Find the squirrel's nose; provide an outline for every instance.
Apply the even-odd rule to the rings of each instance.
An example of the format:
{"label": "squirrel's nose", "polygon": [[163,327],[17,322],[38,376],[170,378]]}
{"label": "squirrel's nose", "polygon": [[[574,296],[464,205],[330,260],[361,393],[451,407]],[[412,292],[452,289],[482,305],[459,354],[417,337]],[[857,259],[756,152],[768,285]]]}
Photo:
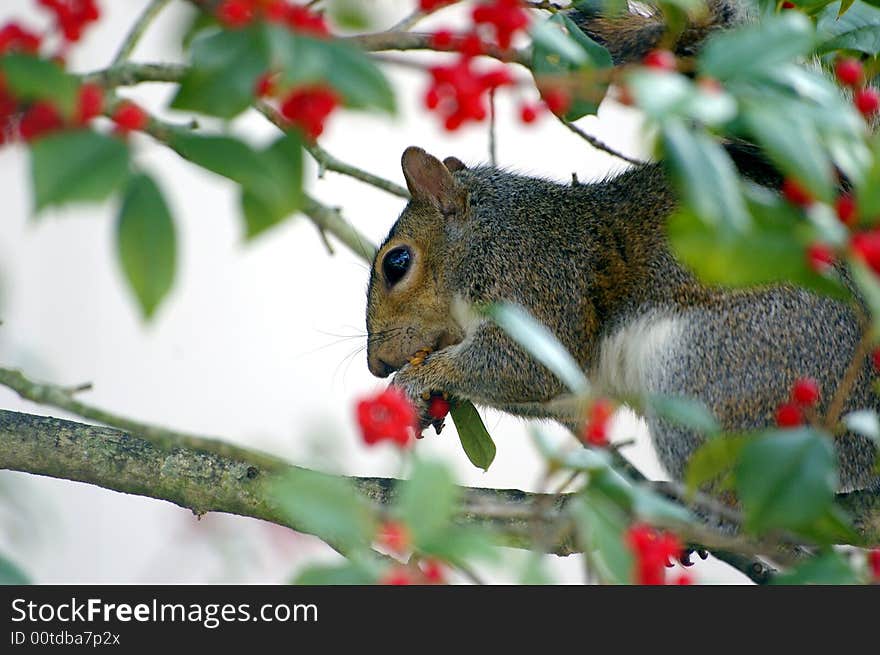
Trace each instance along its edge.
{"label": "squirrel's nose", "polygon": [[387,377],[396,370],[379,357],[369,357],[368,367],[371,373],[375,376],[381,378]]}

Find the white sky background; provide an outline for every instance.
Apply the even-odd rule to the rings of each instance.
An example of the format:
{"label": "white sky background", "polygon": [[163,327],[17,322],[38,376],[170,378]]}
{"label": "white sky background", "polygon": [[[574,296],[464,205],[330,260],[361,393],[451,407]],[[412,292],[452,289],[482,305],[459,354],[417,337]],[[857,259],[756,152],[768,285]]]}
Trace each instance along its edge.
{"label": "white sky background", "polygon": [[[19,145],[0,149],[0,193],[4,206],[0,237],[0,363],[58,384],[94,383],[82,400],[141,420],[226,439],[283,455],[296,462],[357,475],[395,475],[399,466],[389,447],[368,449],[361,444],[352,415],[356,399],[385,385],[367,371],[363,339],[367,266],[339,245],[329,257],[314,227],[303,217],[295,217],[250,244],[245,244],[234,184],[194,167],[143,135],[134,137],[137,163],[154,175],[171,205],[178,229],[180,263],[174,288],[152,324],[144,325],[120,275],[114,248],[115,202],[48,213],[33,222],[27,151]],[[212,514],[198,521],[190,512],[160,501],[124,495],[90,486],[0,471],[0,552],[8,552],[39,583],[284,583],[301,564],[336,557],[317,540],[253,520]],[[468,127],[450,135],[421,106],[426,76],[390,68],[401,110],[396,118],[343,111],[332,118],[321,144],[335,156],[403,184],[398,161],[405,146],[416,144],[438,156],[455,155],[468,164],[487,160],[487,126]],[[502,166],[563,181],[596,179],[621,168],[623,163],[591,148],[547,116],[535,126],[522,127],[509,90],[498,97],[498,159]],[[440,457],[453,464],[462,484],[537,490],[541,463],[521,421],[490,411],[482,412],[499,454],[485,475],[468,463],[449,420],[441,438],[432,434],[418,443],[420,453]],[[402,200],[332,172],[318,181],[313,165],[307,173],[309,191],[326,204],[342,207],[346,217],[378,243],[404,207]],[[72,52],[70,68],[82,72],[106,66],[146,0],[101,0],[104,17]],[[580,126],[627,155],[646,156],[638,113],[606,100],[599,115],[578,121]],[[136,61],[180,61],[179,34],[188,13],[180,1],[164,11],[133,54]],[[615,439],[638,438],[627,452],[650,477],[663,477],[642,427],[629,413],[616,421]],[[185,116],[166,111],[172,89],[166,85],[143,85],[121,92],[168,120],[185,120]],[[35,27],[46,23],[32,0],[3,0],[0,25],[14,18]],[[277,132],[257,114],[249,114],[234,122],[233,130],[256,143],[268,141]],[[711,560],[691,568],[700,582],[735,582],[746,578]],[[551,572],[560,583],[582,581],[581,558],[546,558]],[[413,0],[375,1],[382,25],[392,25],[416,4]],[[64,414],[21,401],[14,393],[0,387],[0,407],[55,416]],[[513,565],[483,571],[490,581],[516,581]],[[422,28],[456,25],[454,10],[424,23]]]}

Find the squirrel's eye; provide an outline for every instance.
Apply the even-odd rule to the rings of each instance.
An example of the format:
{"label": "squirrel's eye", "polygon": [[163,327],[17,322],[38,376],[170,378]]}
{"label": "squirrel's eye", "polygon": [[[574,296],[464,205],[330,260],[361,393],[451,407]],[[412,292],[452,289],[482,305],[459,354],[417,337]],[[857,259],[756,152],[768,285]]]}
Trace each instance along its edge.
{"label": "squirrel's eye", "polygon": [[382,263],[382,268],[385,279],[389,285],[393,285],[403,278],[411,265],[412,257],[411,251],[406,247],[398,247],[388,252],[385,256]]}

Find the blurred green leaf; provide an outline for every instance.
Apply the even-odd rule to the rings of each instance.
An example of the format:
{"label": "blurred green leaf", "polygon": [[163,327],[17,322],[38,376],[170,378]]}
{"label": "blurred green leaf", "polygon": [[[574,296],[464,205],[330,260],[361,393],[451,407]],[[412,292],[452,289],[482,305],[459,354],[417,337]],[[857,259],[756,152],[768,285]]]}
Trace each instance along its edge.
{"label": "blurred green leaf", "polygon": [[589,383],[577,362],[547,327],[541,324],[523,308],[517,305],[506,303],[500,303],[488,306],[485,311],[506,333],[528,353],[560,379],[573,394],[584,394],[589,392]]}
{"label": "blurred green leaf", "polygon": [[875,135],[870,140],[870,146],[872,154],[872,163],[860,183],[856,182],[855,196],[857,200],[860,215],[863,220],[872,224],[876,223],[880,217],[880,135]]}
{"label": "blurred green leaf", "polygon": [[684,201],[704,224],[718,226],[725,234],[742,233],[748,229],[750,220],[740,188],[739,178],[733,163],[720,144],[704,133],[690,131],[679,119],[667,119],[661,126],[663,148],[673,178]]}
{"label": "blurred green leaf", "polygon": [[832,504],[818,517],[805,526],[798,528],[797,532],[815,544],[831,545],[844,543],[852,545],[865,545],[863,537],[853,527],[851,517],[839,506]]}
{"label": "blurred green leaf", "polygon": [[293,584],[300,585],[373,585],[377,583],[377,575],[361,564],[351,561],[347,561],[339,565],[313,565],[306,568],[294,579]]}
{"label": "blurred green leaf", "polygon": [[204,32],[194,39],[191,49],[191,67],[181,82],[171,106],[176,109],[193,111],[228,119],[235,117],[249,107],[253,101],[256,80],[269,68],[269,57],[262,31],[255,26],[247,29]]}
{"label": "blurred green leaf", "polygon": [[587,488],[571,505],[579,537],[585,548],[591,551],[591,560],[595,565],[595,571],[603,582],[614,584],[628,584],[632,582],[632,576],[635,564],[633,556],[623,538],[629,523],[627,515],[612,501],[596,490]]}
{"label": "blurred green leaf", "polygon": [[797,529],[808,525],[825,514],[833,501],[837,483],[836,459],[831,437],[808,427],[770,432],[747,443],[743,449],[735,472],[737,494],[743,505],[746,529],[756,533],[775,528]]}
{"label": "blurred green leaf", "polygon": [[529,552],[527,556],[518,581],[519,585],[552,585],[556,583],[547,569],[543,553]]}
{"label": "blurred green leaf", "polygon": [[12,561],[0,553],[0,585],[29,585],[31,582],[26,574]]}
{"label": "blurred green leaf", "polygon": [[806,16],[796,11],[786,11],[776,16],[764,16],[759,24],[747,24],[738,28],[718,32],[708,40],[698,58],[698,68],[701,73],[722,81],[734,78],[746,78],[770,72],[778,65],[809,54],[814,45],[814,32],[812,24]]}
{"label": "blurred green leaf", "polygon": [[415,465],[410,479],[402,484],[397,506],[400,516],[411,532],[417,548],[430,551],[432,543],[442,541],[454,515],[460,492],[450,471],[445,465],[439,462],[417,461]]}
{"label": "blurred green leaf", "polygon": [[293,469],[272,484],[271,495],[288,519],[303,531],[317,536],[340,548],[349,549],[367,546],[372,541],[375,531],[374,522],[367,504],[350,483],[342,479],[306,469]]}
{"label": "blurred green leaf", "polygon": [[464,450],[470,462],[475,466],[486,472],[496,456],[496,447],[481,418],[475,407],[468,401],[455,400],[451,405],[450,412]]}
{"label": "blurred green leaf", "polygon": [[72,117],[76,104],[80,84],[77,78],[65,72],[57,63],[34,56],[21,54],[8,54],[0,57],[0,68],[6,84],[18,100],[25,101],[45,100],[53,103],[66,117]]}
{"label": "blurred green leaf", "polygon": [[303,189],[303,152],[301,140],[296,134],[291,132],[280,138],[259,154],[264,164],[264,170],[267,184],[263,186],[244,186],[242,194],[242,205],[246,226],[246,238],[251,239],[297,212],[303,205],[304,200]]}
{"label": "blurred green leaf", "polygon": [[650,118],[661,121],[669,117],[686,117],[707,125],[721,125],[735,117],[737,108],[734,98],[723,89],[710,90],[678,73],[637,68],[626,76],[626,86],[636,103]]}
{"label": "blurred green leaf", "polygon": [[744,447],[749,441],[749,437],[745,435],[727,435],[709,439],[705,442],[690,456],[684,478],[688,490],[692,492],[697,490],[709,483],[713,483],[712,488],[717,491],[729,489],[733,483],[732,476]]}
{"label": "blurred green leaf", "polygon": [[274,65],[281,69],[285,83],[292,85],[308,83],[327,83],[340,93],[348,107],[377,109],[390,113],[395,111],[394,92],[381,70],[365,53],[357,48],[337,39],[321,39],[294,33],[284,27],[269,24],[265,26],[267,40]]}
{"label": "blurred green leaf", "polygon": [[[854,50],[873,56],[880,53],[880,9],[859,1],[854,3],[850,0],[846,3],[834,2],[826,7],[818,17],[817,28],[820,45],[817,51],[821,53],[837,50]],[[848,2],[852,6],[847,10],[843,9]]]}
{"label": "blurred green leaf", "polygon": [[880,282],[875,274],[861,261],[855,258],[850,258],[849,263],[851,276],[862,298],[870,311],[872,326],[875,334],[880,334]]}
{"label": "blurred green leaf", "polygon": [[695,398],[683,396],[653,395],[648,400],[649,409],[658,416],[674,423],[697,431],[704,434],[717,432],[720,428],[716,419],[703,402]]}
{"label": "blurred green leaf", "polygon": [[828,551],[819,555],[810,558],[789,572],[780,574],[774,577],[770,584],[777,585],[801,585],[806,584],[837,585],[856,584],[858,580],[852,568],[842,555],[834,551]]}
{"label": "blurred green leaf", "polygon": [[612,64],[611,56],[606,49],[587,36],[569,17],[562,13],[556,13],[544,22],[536,24],[531,31],[533,41],[531,69],[540,89],[550,79],[559,76],[565,76],[568,83],[572,85],[572,103],[564,118],[570,122],[590,114],[595,114],[608,88],[608,81],[595,75],[595,71],[610,68]]}
{"label": "blurred green leaf", "polygon": [[51,205],[61,205],[73,202],[98,202],[106,199],[125,182],[129,174],[128,164],[129,151],[125,144],[118,139],[86,130],[55,132],[32,143],[31,162],[34,192],[34,204],[36,213]]}
{"label": "blurred green leaf", "polygon": [[116,232],[117,249],[124,274],[139,303],[140,308],[145,318],[149,320],[172,286],[176,269],[176,238],[173,220],[161,192],[152,179],[142,173],[132,178],[127,187],[117,221]]}

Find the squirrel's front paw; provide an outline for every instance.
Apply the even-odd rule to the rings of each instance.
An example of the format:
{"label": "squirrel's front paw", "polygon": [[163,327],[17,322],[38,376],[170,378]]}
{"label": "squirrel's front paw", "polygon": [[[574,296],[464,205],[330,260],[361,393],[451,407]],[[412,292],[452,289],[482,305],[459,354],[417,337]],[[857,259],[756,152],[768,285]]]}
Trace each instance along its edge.
{"label": "squirrel's front paw", "polygon": [[430,384],[423,374],[421,363],[405,365],[398,371],[390,384],[402,390],[412,404],[418,419],[418,436],[421,437],[421,432],[428,427],[433,425],[437,434],[441,433],[444,423],[443,415],[439,416],[434,403],[438,397],[445,401],[444,394],[432,388]]}

